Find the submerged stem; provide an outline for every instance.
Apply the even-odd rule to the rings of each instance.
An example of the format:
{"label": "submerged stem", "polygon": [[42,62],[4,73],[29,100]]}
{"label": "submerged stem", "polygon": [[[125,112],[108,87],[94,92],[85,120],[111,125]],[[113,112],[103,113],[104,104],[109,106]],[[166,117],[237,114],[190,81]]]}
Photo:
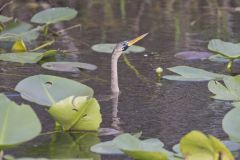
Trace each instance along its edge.
{"label": "submerged stem", "polygon": [[228,73],[232,73],[233,71],[233,59],[229,59],[227,66],[227,68],[226,68]]}
{"label": "submerged stem", "polygon": [[45,36],[48,35],[48,31],[49,29],[48,25],[45,25],[43,31],[43,32]]}

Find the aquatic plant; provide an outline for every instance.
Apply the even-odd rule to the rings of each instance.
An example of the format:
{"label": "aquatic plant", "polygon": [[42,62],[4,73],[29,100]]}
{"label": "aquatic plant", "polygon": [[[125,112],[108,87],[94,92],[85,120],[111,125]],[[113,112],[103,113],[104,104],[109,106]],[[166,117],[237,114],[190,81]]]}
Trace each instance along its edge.
{"label": "aquatic plant", "polygon": [[62,100],[71,96],[83,96],[92,97],[94,92],[93,93],[93,89],[85,85],[70,79],[49,75],[34,75],[36,76],[31,76],[26,78],[21,81],[16,85],[15,90],[20,93],[21,97],[27,100],[41,105],[50,107],[51,106]]}
{"label": "aquatic plant", "polygon": [[42,59],[53,55],[56,54],[56,50],[49,50],[45,52],[22,52],[21,54],[17,53],[6,53],[0,54],[0,60],[12,62],[16,62],[24,64],[25,63],[36,63]]}
{"label": "aquatic plant", "polygon": [[177,67],[172,67],[167,69],[175,73],[180,74],[178,75],[166,75],[162,77],[165,79],[171,80],[184,81],[205,81],[216,80],[220,80],[227,76],[226,75],[209,72],[202,69],[194,68],[195,67],[183,66],[175,66]]}
{"label": "aquatic plant", "polygon": [[[3,23],[8,22],[3,28],[2,26],[2,31],[0,33],[0,41],[9,42],[13,42],[13,44],[11,48],[12,52],[13,52],[12,55],[7,55],[10,53],[7,53],[0,58],[0,60],[15,62],[22,63],[37,63],[40,59],[41,55],[40,53],[35,51],[37,51],[46,47],[53,44],[56,41],[50,36],[46,37],[51,39],[36,47],[34,45],[33,47],[31,42],[37,40],[37,39],[40,35],[41,31],[45,31],[45,35],[47,33],[48,27],[51,24],[73,19],[77,14],[77,13],[78,12],[73,9],[61,7],[57,8],[52,8],[41,11],[37,13],[32,17],[31,22],[35,23],[44,24],[43,26],[38,26],[34,28],[31,24],[17,20],[18,21],[11,22],[11,19],[7,17],[1,16],[0,18],[0,22]],[[28,55],[31,59],[27,60],[26,56]],[[17,55],[14,53],[25,53]],[[44,52],[46,51],[42,51],[40,52]],[[36,55],[33,54],[35,53]]]}
{"label": "aquatic plant", "polygon": [[90,131],[91,130],[95,131],[99,129],[100,124],[102,121],[102,119],[100,111],[100,107],[96,99],[87,97],[79,96],[77,97],[71,96],[64,99],[62,100],[57,102],[50,107],[48,111],[56,121],[57,122],[62,126],[64,130],[86,130]]}
{"label": "aquatic plant", "polygon": [[236,141],[234,142],[240,143],[240,134],[239,136],[240,128],[240,124],[239,126],[240,119],[240,115],[239,117],[240,112],[240,108],[239,107],[235,107],[237,108],[234,108],[227,113],[224,117],[222,122],[223,128],[223,130],[227,133],[231,140]]}
{"label": "aquatic plant", "polygon": [[170,155],[170,157],[172,156],[171,152],[169,152],[163,148],[163,144],[160,140],[156,139],[153,139],[139,140],[136,136],[127,133],[120,135],[115,138],[111,141],[103,142],[95,145],[91,147],[91,151],[102,154],[126,154],[131,157],[135,159],[142,160],[150,159],[153,160],[167,160]]}
{"label": "aquatic plant", "polygon": [[55,76],[45,75],[35,75],[22,80],[16,85],[15,90],[20,92],[21,97],[29,101],[48,107],[48,111],[56,121],[62,126],[64,130],[97,130],[102,120],[100,111],[100,107],[96,99],[92,98],[93,96],[93,90],[89,87],[85,85],[75,81],[65,78]]}
{"label": "aquatic plant", "polygon": [[19,144],[27,141],[32,139],[38,135],[41,131],[41,125],[39,120],[35,113],[30,106],[26,105],[23,104],[19,105],[9,100],[4,94],[0,94],[0,146],[0,150],[4,149],[4,148]]}
{"label": "aquatic plant", "polygon": [[233,77],[230,76],[222,78],[225,85],[217,81],[211,81],[208,83],[208,87],[209,91],[210,91],[215,95],[210,97],[216,99],[221,100],[232,101],[236,102],[235,103],[240,101],[240,75]]}
{"label": "aquatic plant", "polygon": [[73,62],[66,62],[60,61],[62,62],[49,62],[42,64],[42,67],[46,69],[51,70],[63,72],[66,72],[79,73],[81,69],[85,70],[91,70],[89,71],[96,70],[97,68],[97,66],[92,64],[87,63]]}
{"label": "aquatic plant", "polygon": [[[221,159],[221,157],[227,160],[235,160],[231,153],[225,145],[219,140],[215,137],[211,135],[206,135],[199,131],[191,131],[191,132],[182,137],[180,141],[180,150],[176,150],[175,149],[176,153],[170,152],[163,148],[164,146],[160,140],[156,139],[151,139],[141,140],[137,137],[126,133],[118,136],[113,139],[113,140],[100,143],[95,145],[91,147],[91,151],[102,154],[125,154],[137,160],[149,160],[147,159],[156,160],[181,159],[187,159],[191,160],[202,159],[209,160],[216,159]],[[180,151],[180,153],[177,152]]]}
{"label": "aquatic plant", "polygon": [[37,116],[30,106],[26,105],[23,104],[19,105],[9,100],[4,94],[0,94],[0,159],[2,159],[4,155],[3,156],[3,151],[7,148],[15,146],[28,141],[34,138],[40,134],[41,130],[41,125],[39,120]]}
{"label": "aquatic plant", "polygon": [[45,24],[44,27],[44,34],[47,34],[48,32],[48,26],[51,24],[57,23],[63,21],[65,21],[73,19],[77,15],[77,11],[71,8],[63,7],[60,7],[56,8],[51,8],[41,11],[37,13],[31,18],[31,22],[41,24]]}
{"label": "aquatic plant", "polygon": [[214,39],[210,41],[208,45],[208,49],[216,53],[221,55],[222,56],[226,59],[228,60],[228,61],[227,68],[226,66],[228,72],[232,73],[233,61],[240,58],[240,47],[239,43],[224,42],[224,41],[218,39]]}
{"label": "aquatic plant", "polygon": [[[111,43],[107,43],[105,44],[96,44],[91,47],[92,50],[96,52],[103,53],[110,53],[110,55],[113,51],[113,50],[116,46],[116,44]],[[145,48],[140,46],[132,45],[132,46],[127,49],[128,50],[126,50],[122,52],[127,54],[130,53],[141,53],[145,51]]]}

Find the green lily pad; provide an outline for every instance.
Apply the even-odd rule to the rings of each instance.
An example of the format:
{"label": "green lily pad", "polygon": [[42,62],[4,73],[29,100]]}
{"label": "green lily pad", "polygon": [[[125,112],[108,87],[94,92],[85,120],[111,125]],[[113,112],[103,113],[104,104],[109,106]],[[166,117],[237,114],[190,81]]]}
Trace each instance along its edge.
{"label": "green lily pad", "polygon": [[10,22],[0,34],[0,41],[16,41],[20,39],[26,41],[26,42],[30,42],[37,39],[39,35],[39,30],[41,30],[41,27],[38,27],[31,29],[32,27],[32,25],[24,22],[12,22],[11,24]]}
{"label": "green lily pad", "polygon": [[5,61],[21,63],[36,63],[42,59],[42,58],[47,57],[56,53],[56,51],[52,50],[54,51],[47,51],[43,53],[31,52],[12,53],[8,53],[0,54],[0,60]]}
{"label": "green lily pad", "polygon": [[131,157],[135,159],[142,160],[149,160],[147,159],[156,160],[167,160],[170,155],[171,158],[172,154],[171,153],[167,151],[163,148],[163,144],[160,140],[156,139],[139,140],[136,136],[133,136],[129,134],[123,134],[118,136],[111,141],[103,142],[98,144],[91,147],[91,151],[102,154],[122,154],[124,153]]}
{"label": "green lily pad", "polygon": [[235,101],[240,101],[240,76],[230,77],[231,76],[227,77],[226,77],[223,79],[225,86],[219,82],[217,81],[211,81],[208,83],[208,87],[209,91],[210,91],[215,95],[210,97],[220,100]]}
{"label": "green lily pad", "polygon": [[224,116],[222,123],[224,132],[225,131],[228,135],[229,135],[230,139],[239,143],[240,143],[240,124],[239,126],[240,118],[240,108],[235,108],[231,110]]}
{"label": "green lily pad", "polygon": [[0,21],[1,23],[5,23],[13,19],[11,18],[13,17],[8,17],[1,15],[0,16]]}
{"label": "green lily pad", "polygon": [[75,130],[92,130],[96,131],[99,127],[102,120],[100,111],[100,107],[96,99],[95,98],[91,98],[79,96],[79,97],[70,96],[65,99],[62,100],[53,105],[49,110],[49,112],[58,123],[63,126],[64,130],[70,130],[68,129]]}
{"label": "green lily pad", "polygon": [[[92,50],[96,52],[105,53],[112,53],[114,48],[115,48],[116,44],[108,43],[104,44],[96,44],[91,47]],[[145,51],[145,48],[143,47],[138,46],[134,45],[130,46],[126,51],[122,52],[126,54],[131,53],[140,53]]]}
{"label": "green lily pad", "polygon": [[172,67],[167,69],[175,73],[180,74],[178,75],[167,75],[162,77],[169,80],[184,81],[203,81],[216,80],[220,80],[227,76],[226,75],[214,73],[206,71],[205,70],[192,67],[184,66],[175,66],[177,67]]}
{"label": "green lily pad", "polygon": [[180,149],[183,156],[189,160],[202,160],[202,159],[206,160],[221,159],[230,160],[234,160],[234,158],[231,153],[221,141],[214,137],[210,135],[207,136],[202,133],[198,131],[192,131],[186,135],[181,139],[180,144]]}
{"label": "green lily pad", "polygon": [[15,103],[9,100],[5,95],[1,94],[0,95],[0,145],[0,149],[10,146],[22,143],[30,140],[37,136],[41,131],[41,125],[39,120],[37,116],[30,106],[26,105],[18,105]]}
{"label": "green lily pad", "polygon": [[47,75],[37,75],[26,78],[19,82],[15,88],[16,91],[20,92],[22,98],[23,98],[29,101],[45,106],[51,106],[64,99],[70,96],[87,96],[92,97],[93,95],[93,90],[89,87],[85,85],[75,81],[65,78],[55,76]]}
{"label": "green lily pad", "polygon": [[77,11],[73,9],[65,7],[59,7],[57,8],[53,8],[47,9],[37,13],[31,18],[31,22],[43,24],[51,24],[63,21],[65,21],[73,19],[77,15]]}
{"label": "green lily pad", "polygon": [[217,39],[214,39],[210,41],[208,45],[208,49],[221,55],[229,58],[239,58],[240,56],[240,44],[238,43],[225,42],[221,40]]}
{"label": "green lily pad", "polygon": [[86,63],[74,62],[49,62],[42,64],[42,67],[49,70],[59,71],[64,72],[68,72],[79,73],[80,71],[80,69],[93,70],[97,69],[97,66],[90,64]]}

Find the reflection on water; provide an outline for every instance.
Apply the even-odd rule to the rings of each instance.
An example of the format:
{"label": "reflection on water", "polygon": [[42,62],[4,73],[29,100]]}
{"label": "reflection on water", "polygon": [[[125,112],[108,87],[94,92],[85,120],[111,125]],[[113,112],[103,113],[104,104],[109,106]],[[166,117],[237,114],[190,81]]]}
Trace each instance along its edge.
{"label": "reflection on water", "polygon": [[[0,81],[2,86],[7,86],[11,88],[1,88],[2,91],[11,91],[19,80],[30,75],[39,74],[48,74],[59,75],[81,81],[87,78],[84,83],[95,89],[95,95],[110,95],[110,65],[111,55],[92,52],[90,48],[92,44],[109,42],[116,43],[125,40],[149,31],[149,36],[143,41],[138,44],[146,47],[146,52],[141,54],[130,54],[127,58],[128,62],[122,57],[119,62],[119,84],[122,92],[116,101],[100,101],[103,118],[102,128],[110,128],[114,121],[116,123],[113,126],[126,132],[130,132],[134,133],[142,131],[144,137],[151,137],[160,138],[168,147],[179,142],[180,137],[189,131],[195,128],[223,139],[227,138],[222,129],[221,122],[222,118],[229,108],[225,106],[219,107],[210,107],[213,102],[208,98],[210,94],[207,89],[207,82],[181,82],[162,80],[160,86],[156,83],[155,70],[159,66],[163,68],[172,67],[178,65],[186,65],[200,68],[219,73],[225,72],[223,64],[206,61],[185,61],[174,58],[174,54],[181,51],[198,50],[203,51],[207,51],[207,44],[210,39],[217,38],[235,42],[240,41],[239,35],[240,31],[239,26],[239,8],[240,2],[236,0],[185,0],[183,1],[171,0],[74,0],[70,1],[56,0],[49,1],[51,6],[67,6],[75,8],[79,11],[78,17],[70,23],[65,23],[64,26],[68,27],[75,24],[81,24],[81,29],[74,29],[67,32],[78,52],[72,52],[76,56],[71,56],[66,53],[64,56],[60,56],[57,60],[69,60],[95,64],[98,66],[98,70],[91,72],[83,72],[76,76],[69,74],[58,73],[41,69],[39,65],[31,65],[21,66],[4,62],[0,62],[8,74],[16,74],[20,76],[5,75],[1,75]],[[30,12],[34,12],[41,9],[41,5],[26,9],[29,5],[25,5],[25,1],[14,1],[16,2],[1,12],[7,15],[19,17],[24,20],[28,20],[31,16]],[[23,156],[31,155],[31,151],[27,153],[26,148],[37,143],[44,143],[43,139],[39,138],[21,147],[11,151],[15,156]],[[44,111],[38,111],[41,119],[45,119],[43,124],[44,130],[53,130],[48,124],[53,122]],[[59,42],[55,47],[60,48],[64,50],[68,49],[68,44]],[[43,151],[39,150],[38,155],[49,156]],[[104,155],[103,159],[117,159],[119,158],[105,157]],[[117,107],[113,110],[112,105]],[[31,3],[26,0],[26,4]],[[164,74],[168,73],[165,69]],[[119,117],[121,118],[119,126]],[[43,3],[47,2],[39,1]]]}

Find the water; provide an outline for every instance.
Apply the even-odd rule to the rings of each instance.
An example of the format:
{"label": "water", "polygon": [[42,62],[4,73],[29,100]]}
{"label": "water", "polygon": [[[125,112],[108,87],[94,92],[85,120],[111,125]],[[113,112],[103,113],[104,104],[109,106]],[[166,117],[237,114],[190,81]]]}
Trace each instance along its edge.
{"label": "water", "polygon": [[[90,48],[94,44],[107,42],[114,43],[133,38],[146,32],[150,32],[148,36],[138,44],[146,48],[146,52],[138,54],[133,54],[127,55],[128,60],[135,68],[139,74],[128,66],[122,56],[119,61],[119,84],[121,92],[119,98],[117,115],[120,120],[118,126],[124,132],[136,133],[142,131],[143,137],[147,138],[152,137],[161,139],[166,145],[168,149],[173,145],[177,143],[183,135],[192,130],[200,130],[206,133],[211,134],[221,139],[227,139],[227,135],[223,132],[221,122],[224,116],[230,107],[222,103],[213,101],[208,97],[212,94],[207,90],[207,82],[183,82],[160,80],[160,86],[155,74],[155,69],[160,66],[164,69],[164,74],[171,74],[165,68],[181,65],[185,65],[204,69],[220,73],[225,73],[224,64],[217,63],[206,61],[185,61],[174,58],[174,54],[181,51],[194,50],[206,51],[208,40],[215,38],[219,38],[230,41],[239,41],[239,12],[236,12],[233,6],[237,5],[237,1],[221,1],[218,6],[212,1],[190,1],[136,0],[132,1],[128,0],[110,1],[75,0],[70,2],[62,1],[55,1],[51,2],[50,6],[67,6],[75,8],[79,12],[78,17],[69,23],[64,23],[65,27],[80,23],[82,27],[67,32],[68,36],[74,39],[71,43],[62,41],[58,42],[55,47],[77,51],[63,56],[58,56],[57,60],[68,60],[94,64],[99,67],[96,71],[77,74],[60,73],[43,69],[38,65],[22,65],[4,62],[1,62],[2,69],[9,74],[18,74],[16,75],[2,75],[0,79],[3,92],[10,92],[20,80],[31,75],[42,74],[58,75],[79,81],[93,88],[95,92],[96,97],[99,97],[110,94],[110,66],[111,54],[102,54],[93,52]],[[75,137],[70,135],[71,142],[68,135],[58,135],[53,138],[52,135],[43,135],[17,148],[8,151],[17,157],[27,156],[42,157],[52,157],[60,154],[59,150],[63,152],[67,152],[69,147],[67,144],[77,141]],[[112,116],[113,112],[112,103],[109,99],[109,101],[100,101],[101,109],[103,120],[101,127],[106,128],[111,128],[113,121]],[[53,131],[53,121],[49,116],[42,108],[32,104],[42,121],[43,128],[43,132]],[[14,2],[18,11],[11,13],[7,10],[6,13],[25,19],[32,17],[28,14],[40,9],[41,8],[30,9],[26,10],[23,0]],[[47,151],[43,149],[53,143],[54,145],[54,139],[59,136],[60,145],[56,145],[61,148],[57,151],[53,147]],[[69,154],[70,157],[91,157],[94,155],[87,152],[77,154],[73,153]],[[103,159],[127,159],[124,157],[102,156]],[[102,140],[112,139],[112,136],[102,136]],[[89,135],[95,138],[93,144],[99,141],[96,135]],[[23,7],[27,13],[21,15]],[[23,101],[19,98],[15,98],[19,102]],[[95,155],[95,159],[99,159],[99,156]],[[238,69],[237,65],[234,70]],[[87,139],[85,143],[89,143]]]}

